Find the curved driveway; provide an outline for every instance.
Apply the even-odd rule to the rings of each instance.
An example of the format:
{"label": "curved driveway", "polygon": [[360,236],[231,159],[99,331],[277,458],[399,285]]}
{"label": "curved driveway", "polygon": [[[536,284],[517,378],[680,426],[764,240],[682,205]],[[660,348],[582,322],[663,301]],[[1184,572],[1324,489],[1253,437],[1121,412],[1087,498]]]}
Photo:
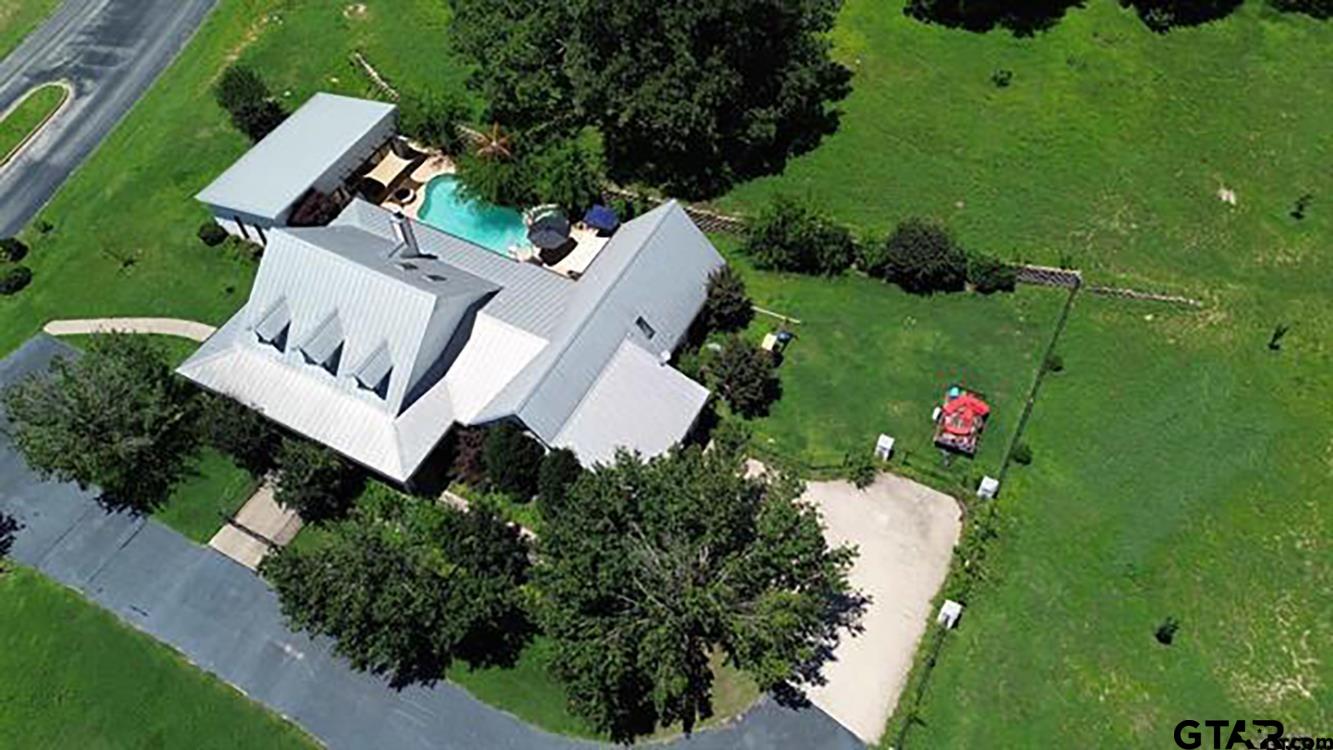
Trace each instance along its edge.
{"label": "curved driveway", "polygon": [[[274,594],[260,578],[212,549],[196,544],[152,519],[104,512],[91,494],[72,485],[41,482],[0,431],[0,509],[23,524],[14,541],[11,557],[78,591],[127,622],[180,651],[188,660],[222,678],[255,700],[296,722],[331,748],[397,750],[592,750],[600,746],[544,733],[478,701],[449,682],[391,690],[382,679],[355,671],[332,653],[331,641],[286,629]],[[790,710],[766,699],[733,724],[666,744],[664,750],[860,750],[862,744],[820,709]],[[38,336],[0,362],[0,388],[46,366],[54,356],[74,356],[74,350],[47,336]]]}
{"label": "curved driveway", "polygon": [[215,0],[66,0],[53,15],[0,63],[0,112],[34,86],[63,79],[73,86],[74,96],[68,104],[16,158],[0,170],[0,237],[16,234],[36,215],[70,174],[87,158],[179,51],[214,5]]}

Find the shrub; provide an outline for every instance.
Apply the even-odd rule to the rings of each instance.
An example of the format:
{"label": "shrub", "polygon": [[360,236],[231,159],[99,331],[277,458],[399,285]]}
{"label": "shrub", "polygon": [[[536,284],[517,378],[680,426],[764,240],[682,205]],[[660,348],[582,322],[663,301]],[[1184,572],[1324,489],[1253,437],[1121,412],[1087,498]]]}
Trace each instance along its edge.
{"label": "shrub", "polygon": [[1010,458],[1017,464],[1025,466],[1031,464],[1033,457],[1032,449],[1024,442],[1019,442],[1014,447]]}
{"label": "shrub", "polygon": [[[1305,193],[1298,198],[1289,214],[1293,219],[1300,220],[1304,219],[1310,204],[1313,200],[1313,195],[1309,193]],[[1330,0],[1330,6],[1333,6],[1333,0]]]}
{"label": "shrub", "polygon": [[279,125],[286,115],[280,104],[272,99],[268,88],[260,76],[249,68],[241,65],[231,65],[224,72],[214,89],[215,99],[222,108],[228,112],[234,125],[254,141],[260,140]]}
{"label": "shrub", "polygon": [[275,489],[275,498],[279,504],[296,510],[305,521],[318,522],[338,517],[346,511],[355,492],[357,475],[352,467],[330,449],[308,440],[288,437],[282,441],[276,460],[277,470]]}
{"label": "shrub", "polygon": [[874,458],[869,454],[862,452],[854,452],[845,454],[844,461],[844,471],[850,482],[857,488],[862,490],[873,484],[878,473]]}
{"label": "shrub", "polygon": [[1017,284],[1017,269],[987,254],[976,254],[968,261],[967,272],[968,281],[972,283],[976,290],[984,294],[988,294],[998,291],[1012,292]]}
{"label": "shrub", "polygon": [[525,502],[531,499],[536,492],[540,468],[544,453],[542,447],[513,422],[504,422],[488,431],[483,451],[483,458],[489,483],[492,487],[511,496],[518,501]]}
{"label": "shrub", "polygon": [[1175,636],[1179,628],[1179,621],[1174,617],[1168,616],[1154,631],[1154,638],[1162,645],[1168,646],[1172,645]]}
{"label": "shrub", "polygon": [[861,271],[874,278],[883,278],[889,263],[889,258],[887,244],[879,242],[862,242],[858,244],[857,265]]}
{"label": "shrub", "polygon": [[850,231],[822,215],[806,204],[786,196],[778,196],[750,226],[746,236],[744,249],[759,268],[812,274],[837,275],[850,267],[856,256],[856,243]]}
{"label": "shrub", "polygon": [[1177,26],[1194,26],[1224,17],[1241,5],[1243,0],[1120,0],[1122,6],[1130,6],[1134,7],[1144,24],[1156,33],[1164,33]]}
{"label": "shrub", "polygon": [[462,142],[459,127],[467,117],[468,109],[460,99],[444,90],[433,89],[425,92],[411,92],[403,96],[399,104],[399,131],[417,142],[429,147],[437,148],[446,153],[455,154],[461,150]]}
{"label": "shrub", "polygon": [[8,238],[0,239],[0,261],[16,263],[21,261],[28,255],[29,247],[18,238]]}
{"label": "shrub", "polygon": [[1049,372],[1058,373],[1063,371],[1065,367],[1062,356],[1057,353],[1052,352],[1047,357],[1044,363],[1044,369]]}
{"label": "shrub", "polygon": [[956,245],[948,232],[939,226],[920,219],[908,219],[898,225],[887,241],[886,248],[888,259],[884,277],[909,292],[919,294],[940,291],[957,291],[963,289],[967,275],[967,257]]}
{"label": "shrub", "polygon": [[723,344],[722,348],[706,367],[707,378],[714,389],[734,412],[748,418],[765,415],[770,405],[780,394],[780,386],[776,377],[774,361],[769,353],[751,345],[733,335]]}
{"label": "shrub", "polygon": [[732,332],[744,329],[754,317],[753,305],[747,293],[744,281],[731,265],[723,265],[717,269],[708,277],[707,294],[703,312],[707,328],[713,331]]}
{"label": "shrub", "polygon": [[202,224],[197,231],[197,235],[201,242],[207,246],[211,247],[215,247],[225,242],[230,235],[225,229],[213,221],[209,221]]}
{"label": "shrub", "polygon": [[1013,76],[1013,71],[1006,69],[996,69],[991,76],[992,83],[998,88],[1006,88],[1011,84]]}
{"label": "shrub", "polygon": [[1333,18],[1333,0],[1270,0],[1271,5],[1278,10],[1285,12],[1299,12],[1318,19],[1324,19]]}
{"label": "shrub", "polygon": [[22,290],[31,282],[32,272],[25,266],[12,266],[0,273],[0,295],[12,295]]}
{"label": "shrub", "polygon": [[232,65],[224,70],[214,89],[214,95],[218,104],[229,113],[233,113],[245,107],[257,105],[269,98],[270,94],[268,87],[257,73],[248,67],[241,65]]}
{"label": "shrub", "polygon": [[563,503],[569,488],[583,472],[583,468],[573,451],[565,448],[556,448],[547,453],[541,462],[537,480],[538,494],[545,508],[550,509],[557,508]]}

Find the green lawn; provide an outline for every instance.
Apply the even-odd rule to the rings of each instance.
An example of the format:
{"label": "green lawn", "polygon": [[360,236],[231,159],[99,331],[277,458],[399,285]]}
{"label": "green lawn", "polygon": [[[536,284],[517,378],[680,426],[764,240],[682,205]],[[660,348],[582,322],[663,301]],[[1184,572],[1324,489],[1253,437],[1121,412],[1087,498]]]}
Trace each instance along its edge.
{"label": "green lawn", "polygon": [[235,464],[229,457],[209,448],[202,448],[185,477],[177,484],[167,502],[153,514],[155,518],[199,543],[207,543],[223,525],[223,516],[233,516],[254,493],[259,483],[249,472]]}
{"label": "green lawn", "polygon": [[0,672],[7,677],[0,681],[0,747],[13,748],[293,748],[313,749],[317,745],[298,729],[256,705],[224,683],[185,662],[178,654],[122,624],[112,615],[32,571],[11,565],[0,578]]}
{"label": "green lawn", "polygon": [[5,57],[56,8],[61,0],[6,0],[0,7],[0,60]]}
{"label": "green lawn", "polygon": [[[967,245],[1006,257],[1053,263],[1066,256],[1075,266],[1134,285],[1203,292],[1241,275],[1266,284],[1296,263],[1319,263],[1326,272],[1333,256],[1319,252],[1333,228],[1333,127],[1333,66],[1327,64],[1333,25],[1296,14],[1278,14],[1254,0],[1220,23],[1158,35],[1147,30],[1132,11],[1111,0],[1090,0],[1084,9],[1073,8],[1053,30],[1021,40],[1004,31],[982,34],[925,25],[901,15],[902,0],[847,0],[834,36],[838,56],[856,72],[840,130],[812,152],[791,162],[784,174],[740,186],[718,202],[726,209],[753,211],[779,192],[808,195],[848,222],[881,235],[906,215],[927,215],[946,222]],[[1292,231],[1286,213],[1304,192],[1320,203],[1299,231]],[[989,80],[995,69],[1013,70],[1013,83],[1002,90]],[[1215,195],[1222,185],[1237,191],[1238,205],[1230,208]]]}
{"label": "green lawn", "polygon": [[[1333,725],[1333,598],[1333,525],[1325,490],[1333,471],[1333,390],[1328,333],[1333,320],[1328,314],[1302,315],[1280,354],[1268,351],[1266,320],[1165,312],[1160,307],[1082,298],[1062,339],[1067,371],[1048,379],[1026,436],[1036,455],[1032,466],[1011,471],[1001,506],[1008,521],[991,561],[1000,578],[971,601],[964,623],[945,645],[908,747],[1043,746],[1075,739],[1088,746],[1169,747],[1173,725],[1185,718],[1260,716],[1282,719],[1290,734],[1320,735]],[[1173,647],[1159,646],[1152,633],[1170,615],[1182,623]]]}
{"label": "green lawn", "polygon": [[[838,469],[846,452],[870,452],[881,432],[897,437],[897,456],[948,481],[974,486],[975,475],[998,471],[1066,295],[1061,291],[1023,287],[1013,294],[946,294],[916,297],[882,282],[853,274],[833,279],[755,271],[739,252],[735,239],[716,235],[712,240],[744,274],[749,292],[758,306],[800,320],[779,372],[784,392],[767,417],[752,421],[758,453],[794,462],[808,472]],[[975,459],[944,458],[933,445],[932,410],[954,382],[983,393],[994,408]],[[756,340],[777,327],[779,320],[759,314],[748,332]]]}
{"label": "green lawn", "polygon": [[68,92],[64,86],[56,84],[47,84],[38,87],[29,92],[21,102],[0,121],[0,160],[2,160],[28,138],[64,101]]}

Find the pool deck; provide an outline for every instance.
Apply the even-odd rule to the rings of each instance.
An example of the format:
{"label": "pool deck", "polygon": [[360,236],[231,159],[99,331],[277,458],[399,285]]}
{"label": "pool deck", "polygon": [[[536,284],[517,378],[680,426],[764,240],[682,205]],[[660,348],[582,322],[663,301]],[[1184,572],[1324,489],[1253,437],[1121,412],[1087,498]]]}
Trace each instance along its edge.
{"label": "pool deck", "polygon": [[419,213],[425,202],[425,186],[437,176],[456,173],[456,166],[452,159],[446,155],[438,154],[430,157],[412,172],[404,183],[404,187],[410,188],[413,194],[411,199],[405,203],[396,202],[391,195],[381,203],[381,207],[395,211],[402,211],[405,215],[420,221]]}
{"label": "pool deck", "polygon": [[[426,202],[426,185],[433,179],[442,175],[455,174],[458,168],[448,155],[438,154],[430,157],[412,172],[402,185],[412,190],[411,199],[405,202],[399,202],[390,196],[381,203],[381,207],[393,211],[400,211],[411,218],[425,223],[419,214]],[[542,266],[550,271],[571,278],[576,278],[584,272],[609,241],[609,237],[602,237],[592,230],[575,226],[571,231],[571,236],[576,242],[575,248],[559,262],[551,266]],[[532,259],[516,256],[511,251],[504,254],[520,262],[530,262],[541,265]]]}

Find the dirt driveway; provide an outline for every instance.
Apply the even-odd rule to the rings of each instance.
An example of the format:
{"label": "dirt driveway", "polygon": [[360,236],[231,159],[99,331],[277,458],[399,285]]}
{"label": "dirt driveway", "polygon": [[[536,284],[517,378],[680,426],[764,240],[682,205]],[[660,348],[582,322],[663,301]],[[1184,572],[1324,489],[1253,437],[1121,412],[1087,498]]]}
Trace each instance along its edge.
{"label": "dirt driveway", "polygon": [[909,672],[917,644],[933,614],[931,602],[945,578],[961,528],[961,514],[955,499],[912,481],[885,474],[863,492],[846,482],[808,482],[805,498],[822,508],[829,542],[855,544],[860,552],[851,574],[851,583],[873,599],[861,620],[865,630],[856,637],[843,637],[833,660],[823,668],[827,683],[808,692],[812,701],[863,740],[872,745],[880,738]]}

